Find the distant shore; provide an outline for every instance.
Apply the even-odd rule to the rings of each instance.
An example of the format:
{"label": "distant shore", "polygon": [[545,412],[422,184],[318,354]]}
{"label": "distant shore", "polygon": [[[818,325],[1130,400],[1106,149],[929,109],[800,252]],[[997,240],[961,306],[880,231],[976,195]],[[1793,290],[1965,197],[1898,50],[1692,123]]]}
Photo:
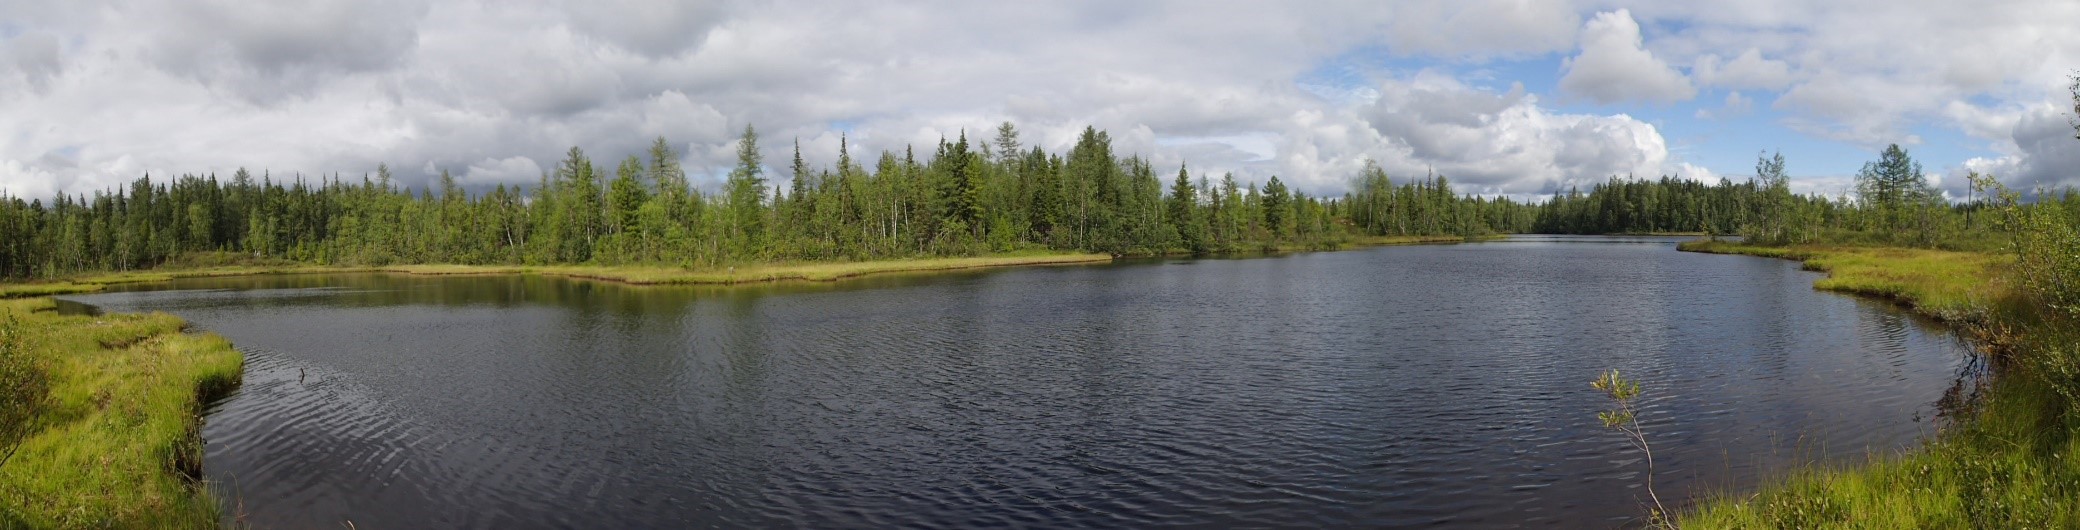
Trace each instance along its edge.
{"label": "distant shore", "polygon": [[1090,264],[1112,261],[1111,255],[1086,253],[1034,253],[967,257],[902,259],[849,262],[772,263],[730,267],[694,269],[664,266],[534,265],[478,265],[432,264],[369,266],[284,265],[274,266],[232,266],[183,269],[161,269],[92,275],[57,281],[0,285],[0,298],[18,298],[99,292],[113,285],[156,282],[185,278],[301,274],[384,273],[419,275],[470,275],[525,274],[563,277],[641,285],[723,285],[791,281],[827,282],[887,273],[950,271],[1000,267]]}
{"label": "distant shore", "polygon": [[[690,268],[652,265],[508,265],[418,264],[367,266],[310,265],[300,264],[237,265],[184,268],[168,268],[84,275],[67,279],[0,285],[0,299],[21,298],[99,292],[113,285],[159,282],[188,278],[304,274],[387,273],[417,275],[481,275],[520,274],[562,277],[640,285],[731,285],[796,281],[829,282],[882,274],[955,271],[999,267],[1081,265],[1112,262],[1116,256],[1100,253],[1030,252],[963,257],[911,258],[847,262],[839,261],[760,263],[732,267]],[[1266,247],[1259,252],[1269,254],[1345,250],[1368,247],[1431,244],[1445,244],[1502,239],[1507,235],[1475,236],[1372,236],[1353,239],[1328,248],[1293,245]],[[1172,257],[1190,255],[1186,253],[1165,253]],[[1214,256],[1237,255],[1225,252]]]}

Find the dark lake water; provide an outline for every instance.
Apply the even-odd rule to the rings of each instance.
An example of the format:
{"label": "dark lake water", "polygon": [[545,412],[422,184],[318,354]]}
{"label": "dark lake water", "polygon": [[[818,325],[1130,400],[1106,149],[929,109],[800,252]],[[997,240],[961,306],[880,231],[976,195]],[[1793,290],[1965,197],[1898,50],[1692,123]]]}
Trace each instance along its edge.
{"label": "dark lake water", "polygon": [[165,310],[233,340],[249,357],[244,387],[206,416],[206,473],[247,521],[263,528],[579,527],[583,528],[989,526],[1300,526],[1603,527],[1623,525],[1643,512],[1641,456],[1593,417],[1608,402],[1587,383],[1611,367],[1645,380],[1643,421],[1656,451],[1662,497],[1745,487],[1803,461],[1847,462],[1909,446],[1935,427],[1938,399],[1969,371],[1968,348],[1951,334],[1879,303],[1811,290],[1816,275],[1783,260],[1679,253],[1668,238],[1521,238],[1484,244],[1382,248],[1252,259],[1179,260],[872,278],[836,284],[713,288],[646,288],[532,277],[290,276],[185,280],[134,292],[67,297],[113,311]]}

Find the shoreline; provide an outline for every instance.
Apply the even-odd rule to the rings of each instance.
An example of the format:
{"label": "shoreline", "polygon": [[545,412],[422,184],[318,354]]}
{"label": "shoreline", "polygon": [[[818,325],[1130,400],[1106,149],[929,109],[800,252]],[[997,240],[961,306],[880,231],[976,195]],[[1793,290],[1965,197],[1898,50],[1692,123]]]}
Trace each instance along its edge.
{"label": "shoreline", "polygon": [[368,272],[434,276],[524,274],[639,285],[736,285],[789,282],[833,282],[884,274],[950,272],[993,268],[1100,264],[1114,261],[1111,255],[1078,253],[940,258],[923,258],[853,262],[817,262],[757,265],[735,268],[696,270],[670,267],[640,266],[627,267],[576,265],[529,266],[413,265],[382,267]]}
{"label": "shoreline", "polygon": [[2073,396],[2071,384],[2060,379],[2080,352],[2080,329],[2030,303],[2007,273],[2016,258],[2003,254],[1881,247],[1818,245],[1767,247],[1697,240],[1680,245],[1682,251],[1789,259],[1804,262],[1804,269],[1829,273],[1813,288],[1884,299],[1916,315],[1934,318],[1969,339],[1990,372],[1975,382],[1963,382],[1940,398],[1958,411],[1915,448],[1869,455],[1864,461],[1810,466],[1788,470],[1744,494],[1724,491],[1700,495],[1677,518],[1679,526],[1701,528],[1804,528],[1849,526],[1883,528],[1996,526],[2069,527],[2080,520],[2080,513],[2060,507],[2072,497],[2073,461],[2080,461],[2080,444],[2071,442],[2072,427],[2061,411]]}
{"label": "shoreline", "polygon": [[1888,301],[1910,311],[1942,322],[1970,326],[1986,322],[1995,304],[2007,289],[1998,270],[2012,261],[2009,257],[1980,253],[1894,247],[1871,247],[1820,245],[1800,245],[1781,247],[1750,245],[1737,242],[1696,240],[1678,244],[1678,251],[1709,254],[1738,255],[1782,259],[1800,262],[1805,270],[1827,273],[1827,277],[1813,283],[1816,289],[1867,296]]}
{"label": "shoreline", "polygon": [[212,481],[203,475],[202,410],[211,402],[228,396],[242,383],[244,355],[217,334],[187,332],[185,320],[164,313],[81,316],[57,314],[51,298],[0,301],[0,313],[19,320],[32,352],[43,351],[42,366],[48,377],[48,399],[31,418],[32,430],[0,472],[0,493],[19,497],[0,504],[0,527],[66,527],[215,528],[224,508]]}
{"label": "shoreline", "polygon": [[537,275],[637,285],[735,285],[800,281],[831,282],[882,274],[944,272],[1006,267],[1080,265],[1112,262],[1115,257],[1104,254],[1076,253],[1051,253],[942,258],[920,258],[850,262],[774,263],[722,269],[690,269],[661,266],[550,265],[488,265],[422,264],[373,266],[284,265],[276,266],[236,266],[183,269],[158,269],[89,275],[38,283],[0,284],[0,299],[41,297],[100,292],[114,285],[161,282],[189,278],[284,275],[377,273],[434,276],[467,275]]}
{"label": "shoreline", "polygon": [[[691,270],[673,267],[408,265],[384,266],[245,265],[105,273],[42,283],[0,284],[0,314],[23,319],[51,374],[51,406],[37,414],[39,425],[0,475],[0,485],[38,500],[31,504],[0,507],[0,526],[74,526],[123,521],[119,526],[205,528],[217,526],[227,510],[210,478],[203,475],[201,427],[204,407],[233,393],[243,381],[244,355],[219,335],[187,332],[187,323],[174,315],[115,313],[90,316],[58,315],[53,296],[99,292],[112,286],[193,278],[301,274],[378,273],[435,276],[464,275],[537,275],[637,285],[736,285],[801,281],[830,282],[884,274],[944,272],[1019,266],[1057,266],[1112,263],[1117,256],[1090,253],[1050,253],[870,261],[766,264],[737,270]],[[1327,249],[1279,248],[1265,255],[1403,245],[1442,244],[1502,239],[1505,234],[1472,238],[1453,236],[1391,236],[1366,238]]]}
{"label": "shoreline", "polygon": [[[1173,252],[1115,255],[1099,253],[1052,252],[933,258],[904,258],[883,260],[762,263],[735,267],[693,269],[653,265],[507,265],[409,264],[374,266],[351,266],[296,264],[270,265],[240,265],[186,268],[165,268],[81,275],[68,278],[24,283],[0,283],[0,299],[20,299],[101,292],[110,286],[171,281],[176,279],[276,275],[377,273],[434,276],[491,275],[534,275],[647,286],[682,285],[730,286],[782,282],[834,282],[885,274],[948,272],[1007,267],[1083,265],[1109,263],[1121,258],[1153,258],[1194,257],[1190,252]],[[1368,236],[1322,248],[1299,245],[1280,245],[1257,250],[1203,254],[1198,257],[1248,257],[1310,252],[1331,252],[1375,247],[1444,244],[1495,241],[1509,238],[1508,233],[1477,236]]]}
{"label": "shoreline", "polygon": [[1245,258],[1316,252],[1335,252],[1377,247],[1427,245],[1449,245],[1465,243],[1497,241],[1521,234],[1486,234],[1477,236],[1440,235],[1432,236],[1364,236],[1346,241],[1331,243],[1326,246],[1315,246],[1296,244],[1284,244],[1201,254],[1178,250],[1159,252],[1138,252],[1123,254],[1119,258]]}

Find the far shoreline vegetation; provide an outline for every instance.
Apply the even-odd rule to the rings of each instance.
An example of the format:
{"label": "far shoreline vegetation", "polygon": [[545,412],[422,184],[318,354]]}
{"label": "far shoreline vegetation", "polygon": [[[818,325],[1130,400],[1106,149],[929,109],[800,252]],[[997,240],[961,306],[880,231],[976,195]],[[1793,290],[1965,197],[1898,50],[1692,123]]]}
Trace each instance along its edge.
{"label": "far shoreline vegetation", "polygon": [[[1215,181],[1181,166],[1167,185],[1144,158],[1114,156],[1107,134],[1089,128],[1064,155],[1024,147],[1008,122],[991,142],[943,141],[922,160],[912,151],[880,153],[870,170],[841,145],[836,168],[807,168],[796,151],[786,189],[768,186],[755,130],[745,128],[737,166],[713,197],[692,188],[665,139],[607,170],[576,148],[533,189],[499,188],[473,197],[444,172],[436,186],[414,191],[398,187],[385,167],[354,184],[339,177],[277,181],[241,170],[224,182],[210,175],[138,180],[125,189],[44,201],[0,196],[0,299],[12,342],[0,344],[0,377],[36,382],[0,398],[22,417],[0,417],[0,448],[21,448],[0,466],[0,525],[213,527],[223,509],[197,473],[196,429],[202,404],[237,384],[239,354],[219,337],[181,333],[185,325],[170,315],[57,316],[47,296],[101,290],[107,285],[203,276],[356,272],[420,274],[533,274],[638,284],[725,284],[772,281],[827,281],[880,273],[1106,262],[1118,257],[1270,253],[1474,240],[1516,233],[1741,235],[1743,242],[1686,242],[1682,250],[1798,259],[1831,275],[1815,287],[1884,297],[1955,324],[1986,346],[2001,381],[1924,447],[1902,455],[1877,455],[1864,467],[1801,469],[1751,495],[1704,498],[1665,522],[1682,526],[1855,526],[1877,521],[1911,527],[2021,522],[2043,526],[2080,526],[2080,511],[2063,503],[2080,491],[2080,316],[2079,193],[2037,194],[2030,202],[1977,174],[1973,184],[1993,194],[1952,204],[1930,189],[1906,151],[1892,145],[1860,174],[1855,198],[1791,194],[1783,156],[1761,157],[1754,179],[1708,184],[1675,177],[1612,180],[1533,204],[1459,194],[1442,175],[1397,181],[1369,164],[1341,197],[1309,197],[1274,179],[1244,187],[1229,174]],[[106,399],[140,404],[126,410],[154,426],[149,432],[93,427]],[[121,475],[76,468],[97,450],[129,463]],[[141,374],[121,368],[139,358],[177,361],[193,370]]]}
{"label": "far shoreline vegetation", "polygon": [[[707,269],[693,269],[669,266],[404,264],[376,266],[315,265],[276,260],[257,260],[246,256],[220,252],[192,252],[151,270],[83,274],[63,279],[22,283],[0,283],[0,299],[39,297],[100,292],[113,285],[151,283],[191,278],[279,275],[377,273],[429,276],[497,275],[534,275],[644,286],[699,285],[735,285],[784,282],[831,282],[876,275],[962,271],[992,268],[1110,263],[1119,258],[1185,257],[1186,253],[1118,255],[1037,249],[970,256],[901,258],[869,261],[816,261],[763,263]],[[1427,244],[1444,244],[1495,239],[1503,235],[1475,236],[1366,236],[1352,239],[1333,249],[1292,246],[1277,246],[1254,251],[1265,255],[1316,250]]]}
{"label": "far shoreline vegetation", "polygon": [[1335,249],[1382,238],[1468,236],[1529,231],[1534,209],[1511,200],[1459,195],[1442,176],[1394,184],[1376,167],[1366,168],[1364,188],[1343,198],[1309,197],[1273,177],[1259,187],[1224,174],[1218,182],[1180,167],[1167,187],[1147,160],[1113,155],[1108,134],[1088,128],[1066,155],[1021,148],[1016,129],[1007,122],[991,145],[971,144],[965,136],[938,144],[932,156],[920,158],[913,149],[881,153],[870,171],[841,144],[836,168],[811,169],[796,150],[786,187],[769,186],[756,131],[747,127],[739,143],[739,162],[717,194],[704,194],[689,183],[666,139],[658,138],[644,156],[628,156],[609,171],[575,147],[531,189],[497,187],[473,196],[444,171],[437,185],[415,191],[397,186],[386,166],[354,183],[338,176],[282,181],[240,170],[223,182],[214,176],[142,177],[125,188],[45,202],[0,196],[0,279],[35,280],[159,268],[205,252],[314,265],[383,266],[410,264],[640,266],[712,271],[777,263],[854,262],[1052,252],[1139,256]]}

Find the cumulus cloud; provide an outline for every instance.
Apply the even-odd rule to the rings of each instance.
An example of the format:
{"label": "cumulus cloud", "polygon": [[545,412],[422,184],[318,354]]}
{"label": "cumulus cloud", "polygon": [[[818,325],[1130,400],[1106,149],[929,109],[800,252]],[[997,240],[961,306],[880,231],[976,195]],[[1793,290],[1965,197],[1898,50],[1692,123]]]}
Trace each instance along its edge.
{"label": "cumulus cloud", "polygon": [[1680,25],[1683,29],[1655,36],[1654,49],[1672,60],[1693,65],[1692,73],[1701,86],[1780,93],[1771,107],[1784,113],[1783,125],[1797,132],[1846,143],[1868,152],[1889,143],[1913,144],[1921,140],[1912,133],[1919,127],[1961,128],[1976,136],[2007,141],[2005,132],[1985,137],[1950,119],[1949,109],[1956,101],[1991,103],[2012,114],[2024,106],[2064,100],[2062,79],[2080,59],[2080,37],[2068,29],[2080,23],[2080,4],[2050,0],[2009,0],[1993,2],[1951,2],[1939,0],[1903,0],[1878,4],[1858,2],[1766,2],[1734,10],[1707,3],[1670,2],[1634,6],[1635,17]]}
{"label": "cumulus cloud", "polygon": [[1763,58],[1758,48],[1750,48],[1728,61],[1715,54],[1706,54],[1698,57],[1692,70],[1700,84],[1737,89],[1756,89],[1779,90],[1791,83],[1792,77],[1789,64],[1783,61]]}
{"label": "cumulus cloud", "polygon": [[[1995,176],[2006,186],[2021,191],[2040,189],[2060,189],[2080,187],[2080,142],[2074,138],[2075,130],[2068,119],[2071,115],[2058,107],[2042,106],[2024,113],[2013,123],[2011,136],[2015,149],[2012,153],[1997,157],[1978,157],[1965,161],[1957,172],[1974,171]],[[1949,178],[1945,190],[1955,196],[1963,196],[1965,183],[1963,178]]]}
{"label": "cumulus cloud", "polygon": [[1784,119],[1787,126],[1799,132],[1867,147],[1893,144],[1912,145],[1920,143],[1919,136],[1904,132],[1908,115],[1920,110],[1913,107],[1941,96],[1937,88],[1925,85],[1895,85],[1881,78],[1827,70],[1786,91],[1772,104],[1773,108],[1791,112],[1794,116]]}
{"label": "cumulus cloud", "polygon": [[1682,171],[1671,163],[1665,140],[1654,126],[1625,115],[1604,116],[1554,113],[1539,106],[1536,96],[1525,94],[1520,85],[1503,94],[1471,88],[1449,78],[1421,76],[1411,80],[1386,82],[1373,106],[1359,111],[1369,133],[1377,135],[1384,147],[1371,153],[1386,169],[1404,174],[1422,174],[1433,169],[1481,193],[1542,194],[1573,184],[1585,184],[1616,176],[1650,177]]}
{"label": "cumulus cloud", "polygon": [[[1827,3],[1763,5],[1741,10],[1672,2],[1615,9],[1530,0],[1279,3],[1240,1],[881,4],[800,0],[773,2],[618,0],[605,4],[568,1],[311,0],[262,6],[228,2],[0,0],[0,156],[0,188],[17,195],[92,192],[144,175],[269,171],[279,178],[367,172],[387,161],[406,185],[423,186],[442,168],[476,190],[499,183],[529,184],[574,144],[606,164],[666,136],[681,153],[692,178],[712,184],[735,159],[731,143],[746,124],[757,124],[776,162],[798,137],[811,164],[830,164],[841,133],[860,159],[960,135],[987,136],[1001,120],[1019,124],[1026,144],[1062,151],[1087,124],[1110,131],[1121,153],[1138,153],[1168,171],[1187,161],[1196,173],[1260,180],[1276,175],[1311,193],[1338,193],[1368,157],[1401,176],[1436,170],[1485,193],[1539,194],[1559,183],[1626,174],[1709,173],[1672,155],[1657,126],[1628,115],[1555,112],[1547,94],[1475,87],[1442,72],[1564,57],[1560,95],[1621,106],[1691,100],[1703,89],[1726,100],[1708,111],[1723,117],[1766,103],[1795,131],[1859,144],[1914,143],[1908,132],[1930,120],[1966,131],[2022,168],[2023,115],[2057,96],[2065,65],[2080,64],[2080,9],[2065,3],[1981,7],[1933,1],[1879,10]],[[1300,85],[1323,68],[1353,73],[1325,85]]]}
{"label": "cumulus cloud", "polygon": [[1583,26],[1580,38],[1580,52],[1565,62],[1559,85],[1563,91],[1602,103],[1637,101],[1669,103],[1691,99],[1696,95],[1696,90],[1687,77],[1644,48],[1639,25],[1626,8],[1610,12],[1600,13]]}
{"label": "cumulus cloud", "polygon": [[[517,185],[530,185],[536,182],[546,169],[530,157],[514,156],[501,159],[486,159],[470,164],[460,172],[464,176],[463,180],[470,184]],[[432,173],[439,171],[434,168],[426,168],[422,170]]]}
{"label": "cumulus cloud", "polygon": [[26,164],[22,161],[13,159],[0,159],[0,182],[11,183],[8,187],[0,190],[0,196],[5,196],[38,199],[50,197],[64,191],[58,175],[37,165]]}

